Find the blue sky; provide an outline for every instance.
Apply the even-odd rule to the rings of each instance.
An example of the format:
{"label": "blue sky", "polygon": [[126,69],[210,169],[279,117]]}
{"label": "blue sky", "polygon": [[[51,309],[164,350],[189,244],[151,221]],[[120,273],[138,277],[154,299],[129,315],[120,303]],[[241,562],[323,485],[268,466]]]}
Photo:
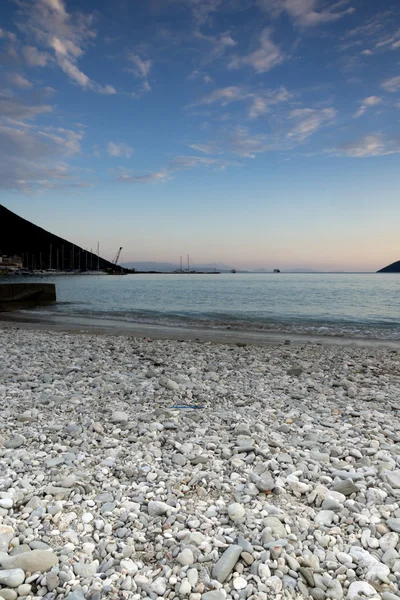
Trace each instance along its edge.
{"label": "blue sky", "polygon": [[15,212],[84,247],[95,248],[99,240],[104,257],[111,258],[122,244],[124,260],[179,261],[179,256],[190,253],[194,263],[224,262],[239,267],[307,267],[328,270],[373,270],[400,258],[398,227],[400,220],[400,16],[396,2],[355,0],[120,0],[100,3],[94,0],[3,0],[0,27],[0,202]]}

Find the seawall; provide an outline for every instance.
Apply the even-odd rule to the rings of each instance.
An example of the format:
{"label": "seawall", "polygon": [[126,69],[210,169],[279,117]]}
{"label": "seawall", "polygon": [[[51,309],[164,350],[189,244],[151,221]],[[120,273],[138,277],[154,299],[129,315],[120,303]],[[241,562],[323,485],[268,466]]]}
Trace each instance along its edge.
{"label": "seawall", "polygon": [[11,309],[27,304],[31,305],[52,302],[56,302],[56,288],[55,284],[49,283],[0,283],[0,310]]}

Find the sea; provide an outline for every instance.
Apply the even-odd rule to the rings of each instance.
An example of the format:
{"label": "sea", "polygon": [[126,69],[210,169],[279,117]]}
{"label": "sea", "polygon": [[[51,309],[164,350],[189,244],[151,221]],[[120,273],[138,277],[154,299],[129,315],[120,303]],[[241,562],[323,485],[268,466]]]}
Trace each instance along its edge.
{"label": "sea", "polygon": [[129,323],[170,326],[178,328],[195,327],[305,334],[400,340],[400,275],[392,274],[240,274],[177,274],[85,275],[47,276],[36,280],[56,283],[58,303],[30,309],[32,316],[43,317],[50,316],[58,319],[79,317],[93,323],[106,320],[120,326]]}

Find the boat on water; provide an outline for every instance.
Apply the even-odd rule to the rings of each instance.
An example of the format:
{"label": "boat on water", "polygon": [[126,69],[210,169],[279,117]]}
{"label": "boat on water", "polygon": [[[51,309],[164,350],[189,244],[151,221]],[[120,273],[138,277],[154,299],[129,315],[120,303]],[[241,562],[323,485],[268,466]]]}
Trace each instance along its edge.
{"label": "boat on water", "polygon": [[275,269],[274,268],[273,273],[280,273],[281,272],[280,269]]}

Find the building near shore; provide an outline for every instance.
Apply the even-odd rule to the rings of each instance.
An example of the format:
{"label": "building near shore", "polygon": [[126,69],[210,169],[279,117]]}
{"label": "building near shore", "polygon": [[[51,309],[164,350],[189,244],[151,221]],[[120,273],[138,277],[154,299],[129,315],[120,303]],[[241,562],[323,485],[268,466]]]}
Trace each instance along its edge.
{"label": "building near shore", "polygon": [[0,255],[0,268],[7,268],[12,267],[19,268],[19,269],[23,268],[23,261],[22,257],[18,256],[19,255],[5,256],[1,256],[1,253]]}

